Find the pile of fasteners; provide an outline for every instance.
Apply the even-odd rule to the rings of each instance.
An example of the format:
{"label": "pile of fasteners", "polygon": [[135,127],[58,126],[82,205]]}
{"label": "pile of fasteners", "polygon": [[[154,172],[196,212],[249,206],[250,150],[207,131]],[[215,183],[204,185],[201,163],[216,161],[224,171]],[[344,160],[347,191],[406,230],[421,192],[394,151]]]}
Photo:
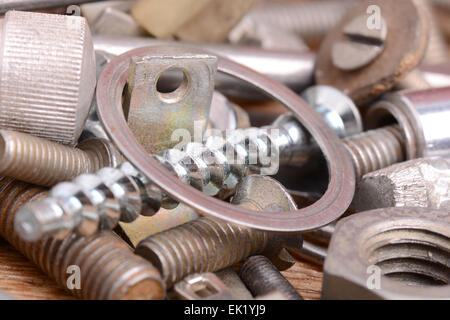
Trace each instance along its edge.
{"label": "pile of fasteners", "polygon": [[19,0],[0,4],[0,140],[0,235],[69,293],[81,299],[271,299],[302,300],[297,283],[280,273],[300,262],[323,269],[322,299],[450,299],[450,73],[445,24],[450,10],[446,1],[416,0],[346,0],[260,1],[186,0],[43,1]]}

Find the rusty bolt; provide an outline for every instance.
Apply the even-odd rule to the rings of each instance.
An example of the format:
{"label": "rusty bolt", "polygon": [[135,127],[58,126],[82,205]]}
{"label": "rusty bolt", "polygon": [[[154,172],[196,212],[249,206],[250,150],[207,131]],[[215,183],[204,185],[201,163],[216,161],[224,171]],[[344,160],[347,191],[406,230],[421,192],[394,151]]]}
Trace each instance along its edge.
{"label": "rusty bolt", "polygon": [[[82,299],[162,299],[165,294],[164,285],[157,270],[148,262],[134,254],[126,243],[111,232],[103,232],[90,237],[84,238],[72,233],[62,240],[46,237],[37,242],[27,242],[20,239],[13,227],[14,217],[19,208],[27,202],[45,197],[46,193],[45,189],[9,178],[1,177],[0,182],[0,234],[27,257],[70,293]],[[67,273],[68,267],[73,265],[79,266],[81,274],[81,289],[68,289],[67,280],[71,273]]]}

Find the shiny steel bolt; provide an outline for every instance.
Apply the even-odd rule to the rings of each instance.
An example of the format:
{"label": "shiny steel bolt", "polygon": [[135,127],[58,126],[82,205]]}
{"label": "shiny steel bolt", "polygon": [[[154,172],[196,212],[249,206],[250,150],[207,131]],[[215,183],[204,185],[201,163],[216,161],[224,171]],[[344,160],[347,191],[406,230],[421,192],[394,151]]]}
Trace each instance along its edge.
{"label": "shiny steel bolt", "polygon": [[106,166],[117,166],[121,161],[121,156],[109,141],[101,139],[93,139],[87,140],[78,145],[76,149],[23,133],[4,130],[0,130],[0,174],[20,180],[42,186],[52,186],[59,182],[72,179],[83,173],[95,172]]}
{"label": "shiny steel bolt", "polygon": [[282,274],[278,270],[266,256],[256,255],[248,258],[243,264],[239,272],[240,277],[253,295],[254,296],[259,296],[268,294],[274,291],[280,291],[284,294],[291,300],[303,300],[296,290]]}
{"label": "shiny steel bolt", "polygon": [[[302,238],[300,234],[292,235],[282,235],[243,227],[207,217],[202,217],[196,220],[149,237],[140,242],[136,249],[136,253],[151,261],[160,271],[168,288],[188,275],[195,273],[213,272],[222,269],[242,260],[249,256],[263,253],[277,259],[281,250],[288,242],[297,247],[301,247]],[[233,203],[255,210],[262,211],[294,210],[295,205],[289,195],[280,184],[271,178],[253,175],[245,178],[238,188],[237,195],[234,199]]]}
{"label": "shiny steel bolt", "polygon": [[96,83],[94,50],[89,28],[85,19],[81,17],[16,11],[9,11],[0,25],[1,35],[0,44],[0,128],[27,133],[64,144],[75,145],[81,133],[88,114]]}
{"label": "shiny steel bolt", "polygon": [[[88,238],[84,238],[72,233],[62,240],[46,237],[37,242],[24,242],[12,228],[16,213],[25,203],[45,197],[46,193],[45,189],[27,184],[10,178],[1,177],[0,182],[0,234],[52,278],[62,287],[72,294],[82,299],[162,299],[165,294],[164,285],[157,270],[145,260],[133,254],[128,245],[122,240],[110,232],[103,232]],[[80,267],[81,283],[81,289],[69,289],[67,285],[68,278],[71,274],[67,272],[69,266],[76,266]]]}
{"label": "shiny steel bolt", "polygon": [[[45,234],[64,235],[74,229],[84,235],[90,235],[100,229],[113,228],[119,220],[126,222],[134,221],[140,214],[151,215],[158,211],[161,206],[167,209],[173,209],[177,204],[172,201],[156,186],[135,169],[131,164],[127,163],[117,168],[105,168],[95,174],[80,176],[70,183],[63,183],[54,187],[47,198],[37,203],[30,204],[21,209],[17,216],[16,226],[20,235],[29,240],[37,240]],[[278,169],[278,159],[282,163],[295,163],[307,161],[309,155],[317,148],[316,144],[311,144],[310,136],[297,120],[292,115],[284,115],[268,127],[235,130],[225,136],[217,135],[208,136],[205,143],[188,143],[181,149],[169,149],[153,157],[184,182],[210,195],[224,198],[232,194],[237,184],[248,174],[249,170],[266,174],[274,174]],[[342,93],[330,87],[322,86],[305,91],[305,97],[341,137],[353,134],[361,130],[361,122],[358,111],[351,101]],[[29,226],[23,229],[22,224]]]}

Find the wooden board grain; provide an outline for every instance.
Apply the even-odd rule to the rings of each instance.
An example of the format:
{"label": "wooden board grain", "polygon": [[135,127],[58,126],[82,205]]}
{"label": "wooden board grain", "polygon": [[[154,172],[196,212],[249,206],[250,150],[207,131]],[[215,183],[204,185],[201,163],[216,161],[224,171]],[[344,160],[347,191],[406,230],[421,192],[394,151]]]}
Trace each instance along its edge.
{"label": "wooden board grain", "polygon": [[[0,290],[5,292],[18,299],[49,300],[56,300],[75,299],[56,285],[56,283],[39,270],[34,264],[29,261],[19,252],[12,247],[4,240],[0,238]],[[283,271],[283,275],[288,279],[305,299],[319,299],[322,279],[322,272],[320,268],[305,262],[297,262],[294,266],[287,270]]]}

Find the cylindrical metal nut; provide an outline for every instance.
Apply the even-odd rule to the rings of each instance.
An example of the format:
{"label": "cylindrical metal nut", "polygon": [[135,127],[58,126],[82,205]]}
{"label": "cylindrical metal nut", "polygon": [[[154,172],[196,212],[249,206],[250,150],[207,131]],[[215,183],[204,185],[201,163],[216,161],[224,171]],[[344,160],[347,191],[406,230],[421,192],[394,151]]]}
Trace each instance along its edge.
{"label": "cylindrical metal nut", "polygon": [[83,142],[76,149],[43,139],[26,134],[12,131],[0,130],[0,174],[27,182],[43,186],[52,186],[59,182],[66,181],[74,178],[83,173],[90,173],[95,172],[106,166],[116,166],[120,161],[120,155],[108,141],[103,139],[90,139]]}
{"label": "cylindrical metal nut", "polygon": [[[79,298],[88,299],[162,299],[165,293],[164,286],[157,270],[149,263],[143,259],[133,254],[128,245],[122,240],[110,232],[103,232],[90,237],[83,238],[73,232],[63,240],[59,240],[47,237],[37,242],[27,242],[20,239],[13,229],[13,223],[16,212],[24,203],[42,198],[46,195],[45,189],[34,186],[8,178],[1,177],[0,182],[0,234],[64,288]],[[75,266],[79,268],[81,277],[80,288],[69,289],[67,284],[71,275],[68,271],[69,266]]]}
{"label": "cylindrical metal nut", "polygon": [[1,34],[0,41],[0,128],[24,132],[64,144],[75,145],[81,133],[88,114],[96,83],[96,74],[94,50],[89,28],[85,19],[81,17],[14,11],[9,11],[0,25]]}

